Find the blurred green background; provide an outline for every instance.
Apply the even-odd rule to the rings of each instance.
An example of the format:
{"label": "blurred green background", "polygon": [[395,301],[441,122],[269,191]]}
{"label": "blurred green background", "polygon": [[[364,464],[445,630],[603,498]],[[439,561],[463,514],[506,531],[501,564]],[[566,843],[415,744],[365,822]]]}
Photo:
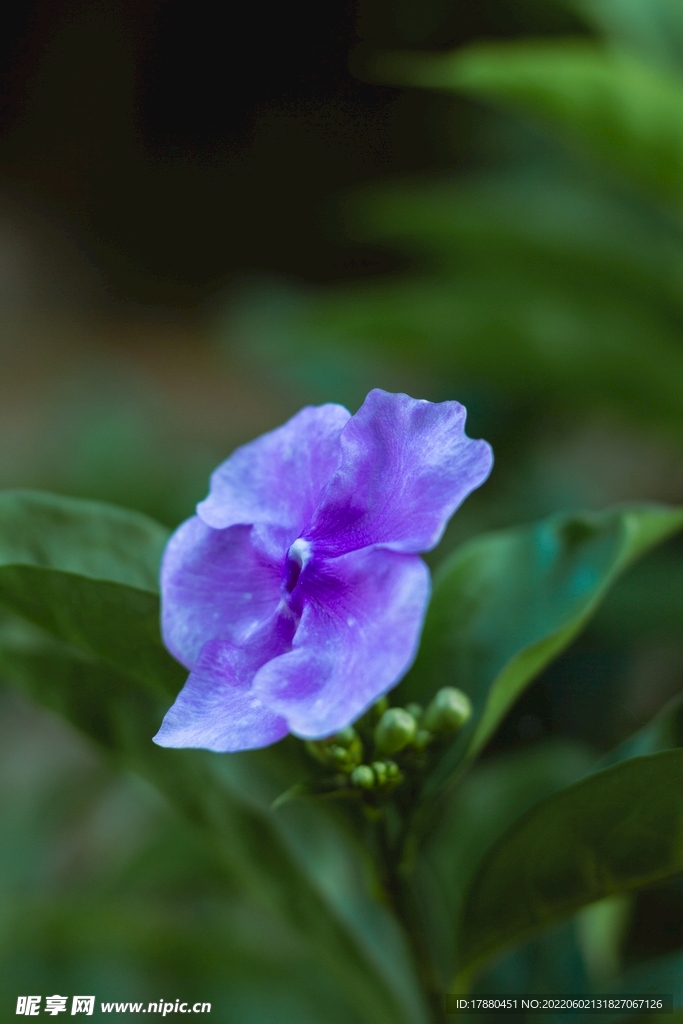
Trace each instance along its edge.
{"label": "blurred green background", "polygon": [[[36,0],[13,7],[0,48],[0,487],[38,487],[134,506],[173,527],[205,492],[209,470],[235,447],[311,402],[339,400],[355,410],[373,385],[435,400],[458,398],[469,410],[469,433],[492,441],[498,460],[490,483],[460,511],[432,563],[466,536],[567,508],[599,508],[628,498],[683,503],[683,4],[678,0],[401,0],[222,6],[175,0]],[[329,1011],[326,982],[240,895],[225,891],[217,865],[156,794],[134,777],[122,778],[68,726],[8,693],[0,697],[0,966],[3,1012],[12,1017],[17,993],[96,992],[99,998],[211,1000],[222,1021],[305,1021]],[[493,768],[502,754],[558,738],[597,756],[643,723],[683,687],[683,546],[672,541],[623,579],[588,632],[521,698],[486,754]],[[618,950],[598,941],[584,917],[559,931],[507,959],[487,982],[495,989],[552,989],[555,965],[576,954],[578,984],[683,948],[683,887],[671,884],[641,893],[620,915]],[[394,51],[422,51],[422,60],[386,56]]]}

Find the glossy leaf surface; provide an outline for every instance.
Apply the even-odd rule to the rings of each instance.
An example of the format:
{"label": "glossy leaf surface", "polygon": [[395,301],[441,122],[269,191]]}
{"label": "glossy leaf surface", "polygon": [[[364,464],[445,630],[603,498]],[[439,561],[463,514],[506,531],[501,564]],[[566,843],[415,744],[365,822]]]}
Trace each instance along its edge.
{"label": "glossy leaf surface", "polygon": [[554,792],[578,780],[591,766],[593,759],[589,751],[579,746],[563,742],[549,742],[524,750],[487,759],[470,773],[448,801],[441,819],[418,855],[410,881],[410,887],[419,910],[428,945],[442,988],[448,990],[458,962],[457,931],[467,890],[481,860],[505,831],[533,805]]}
{"label": "glossy leaf surface", "polygon": [[56,638],[74,646],[87,659],[100,661],[132,678],[155,686],[174,695],[187,674],[168,654],[162,644],[159,631],[158,565],[169,531],[143,515],[100,503],[32,492],[7,492],[0,494],[0,603],[40,626]]}
{"label": "glossy leaf surface", "polygon": [[441,686],[454,685],[466,691],[476,709],[470,726],[446,754],[430,788],[442,783],[464,758],[471,759],[480,751],[523,690],[579,633],[618,576],[634,559],[683,526],[683,510],[658,506],[637,506],[604,512],[556,516],[542,522],[478,538],[456,551],[435,574],[433,593],[417,661],[399,689],[402,699],[425,700]]}
{"label": "glossy leaf surface", "polygon": [[468,891],[460,927],[461,966],[474,963],[591,903],[683,872],[683,750],[674,750],[632,759],[595,774],[555,794],[532,809],[511,827],[486,857]]}

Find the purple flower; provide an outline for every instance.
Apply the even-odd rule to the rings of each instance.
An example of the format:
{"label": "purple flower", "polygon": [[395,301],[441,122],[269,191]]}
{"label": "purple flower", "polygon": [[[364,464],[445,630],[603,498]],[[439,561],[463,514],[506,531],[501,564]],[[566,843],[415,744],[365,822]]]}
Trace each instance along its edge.
{"label": "purple flower", "polygon": [[469,493],[486,479],[493,460],[488,443],[469,439],[464,433],[465,409],[457,402],[432,403],[373,389],[356,415],[335,404],[304,408],[285,425],[236,450],[212,475],[209,496],[197,506],[197,514],[179,527],[167,546],[161,572],[163,637],[170,652],[191,671],[186,684],[165,717],[155,741],[165,747],[202,747],[221,752],[267,746],[291,732],[303,738],[322,738],[344,728],[401,679],[415,657],[430,589],[428,569],[417,553],[436,546],[450,517]]}

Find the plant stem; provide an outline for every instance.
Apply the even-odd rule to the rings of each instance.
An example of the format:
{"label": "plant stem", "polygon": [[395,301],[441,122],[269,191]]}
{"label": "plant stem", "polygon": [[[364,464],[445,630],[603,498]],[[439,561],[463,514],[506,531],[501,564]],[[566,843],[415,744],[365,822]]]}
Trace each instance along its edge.
{"label": "plant stem", "polygon": [[415,902],[399,871],[400,859],[397,855],[397,848],[390,843],[387,835],[385,814],[378,823],[379,848],[382,859],[383,879],[385,891],[397,916],[403,925],[415,963],[419,981],[430,1007],[434,1024],[446,1024],[446,1017],[444,999],[433,964]]}

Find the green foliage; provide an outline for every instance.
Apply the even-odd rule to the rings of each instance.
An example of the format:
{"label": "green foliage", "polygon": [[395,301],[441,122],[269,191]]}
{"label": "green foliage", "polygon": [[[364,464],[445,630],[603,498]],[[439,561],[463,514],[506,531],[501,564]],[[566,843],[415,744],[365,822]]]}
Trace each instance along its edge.
{"label": "green foliage", "polygon": [[517,43],[473,47],[450,55],[417,57],[396,55],[385,59],[379,67],[388,78],[408,84],[460,91],[537,115],[572,136],[611,164],[678,203],[683,200],[681,181],[683,174],[683,85],[676,76],[656,70],[630,53],[599,47],[592,43],[564,41]]}
{"label": "green foliage", "polygon": [[82,658],[97,662],[104,672],[114,668],[132,679],[153,683],[163,694],[176,692],[183,678],[182,671],[164,649],[158,632],[158,565],[169,531],[138,513],[129,513],[103,504],[25,492],[5,492],[0,498],[0,601],[79,653]]}
{"label": "green foliage", "polygon": [[683,751],[675,750],[634,758],[594,774],[543,801],[513,825],[484,860],[468,892],[461,922],[461,943],[463,962],[466,966],[589,903],[683,872]]}
{"label": "green foliage", "polygon": [[433,595],[417,660],[397,691],[402,699],[425,701],[441,686],[455,684],[466,692],[474,705],[474,717],[446,756],[427,791],[443,783],[463,759],[472,759],[483,747],[524,688],[570,643],[587,621],[622,570],[651,547],[683,526],[683,510],[643,506],[604,513],[554,517],[535,526],[512,529],[473,540],[455,552],[435,574]]}
{"label": "green foliage", "polygon": [[450,987],[458,966],[462,964],[462,954],[458,944],[458,924],[461,919],[467,890],[481,860],[503,833],[530,807],[550,794],[576,781],[590,769],[592,754],[583,747],[563,742],[549,742],[529,750],[495,757],[476,767],[450,795],[439,821],[415,858],[410,877],[410,885],[441,987],[445,991]]}

